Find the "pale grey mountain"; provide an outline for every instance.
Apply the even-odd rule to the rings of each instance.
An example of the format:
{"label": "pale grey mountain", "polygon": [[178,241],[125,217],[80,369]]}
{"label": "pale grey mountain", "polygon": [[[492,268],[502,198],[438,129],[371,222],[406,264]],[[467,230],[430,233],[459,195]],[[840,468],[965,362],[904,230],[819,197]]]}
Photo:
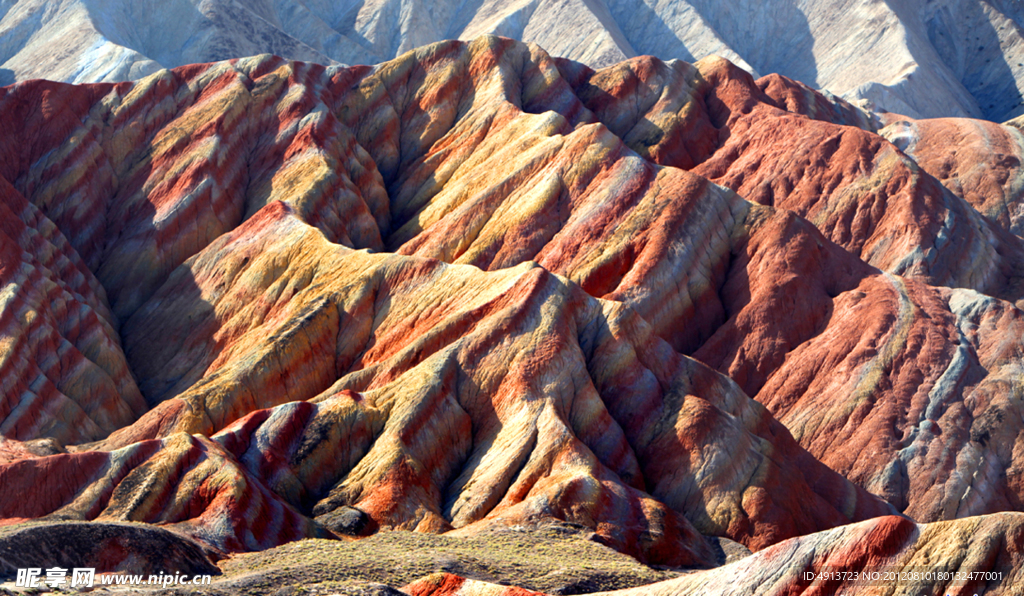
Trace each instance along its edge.
{"label": "pale grey mountain", "polygon": [[641,54],[692,61],[711,54],[721,55],[757,75],[777,72],[852,100],[867,100],[877,108],[914,117],[969,116],[1003,121],[1024,113],[1024,0],[545,0],[0,0],[0,85],[35,77],[73,82],[112,81],[138,78],[158,69],[263,53],[322,63],[376,63],[433,41],[493,33],[537,43],[549,52],[599,67]]}

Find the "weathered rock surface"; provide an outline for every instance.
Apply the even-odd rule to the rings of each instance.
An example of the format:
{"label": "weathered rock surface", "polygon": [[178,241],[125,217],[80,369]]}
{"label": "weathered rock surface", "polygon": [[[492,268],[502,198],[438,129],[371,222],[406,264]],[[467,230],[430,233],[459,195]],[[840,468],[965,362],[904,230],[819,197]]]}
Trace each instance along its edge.
{"label": "weathered rock surface", "polygon": [[923,171],[897,146],[870,131],[878,124],[856,107],[776,75],[759,80],[719,58],[690,65],[641,57],[597,72],[506,38],[429,45],[378,67],[328,68],[266,56],[163,71],[136,83],[73,86],[37,80],[0,90],[0,187],[9,257],[3,261],[5,331],[0,459],[1,485],[47,495],[30,501],[0,498],[0,517],[10,522],[40,518],[161,523],[222,553],[263,549],[303,537],[403,529],[464,535],[557,519],[582,525],[605,544],[649,562],[710,566],[716,558],[703,534],[730,537],[757,551],[781,541],[901,510],[923,523],[1020,509],[1024,500],[1024,420],[1021,399],[1024,242]]}
{"label": "weathered rock surface", "polygon": [[[400,251],[493,268],[528,258],[581,284],[590,293],[631,304],[668,342],[727,373],[781,416],[816,421],[799,424],[803,444],[845,473],[924,519],[947,519],[962,511],[998,511],[1019,506],[1020,494],[1014,475],[977,494],[986,504],[979,510],[960,502],[980,462],[1010,460],[975,456],[988,450],[964,432],[944,434],[938,442],[964,456],[941,464],[924,450],[907,448],[900,457],[920,460],[911,468],[931,470],[911,487],[897,454],[914,440],[933,440],[917,429],[942,417],[968,428],[994,406],[990,399],[963,401],[991,369],[964,364],[979,358],[976,347],[960,341],[954,317],[932,309],[948,299],[921,288],[928,298],[904,298],[899,279],[879,275],[817,237],[805,223],[733,203],[713,188],[686,186],[688,178],[676,170],[606,168],[598,161],[578,159],[571,143],[546,148],[558,169],[538,169],[519,143],[504,151],[481,144],[483,156],[451,157],[452,134],[411,168],[391,200],[397,214],[414,191],[431,198],[387,241]],[[761,201],[814,217],[822,231],[863,259],[898,274],[941,285],[962,285],[1019,300],[1021,242],[987,220],[929,176],[921,176],[912,160],[874,134],[832,123],[849,117],[818,98],[793,105],[818,117],[809,120],[778,109],[792,85],[777,79],[763,86],[779,98],[766,97],[747,75],[719,61],[702,62],[697,70],[640,59],[596,74],[559,65],[582,101],[620,138],[653,161],[689,165]],[[530,204],[514,189],[543,189],[554,176],[559,202],[587,205],[589,213],[623,213],[614,224],[563,215],[566,224],[544,245],[506,241],[536,230],[498,200]],[[713,214],[733,230],[697,248],[691,240],[713,226]],[[378,162],[388,163],[387,147],[378,136],[356,132]],[[845,292],[852,301],[869,292],[876,296],[848,317],[836,317]],[[694,205],[684,219],[659,212],[659,192],[675,195],[670,208]],[[892,333],[892,321],[914,322],[915,307],[936,315],[917,319],[919,331]],[[422,162],[447,172],[443,188],[417,186],[431,172]],[[638,199],[600,193],[609,186],[637,189]],[[492,183],[497,162],[512,173],[500,187]],[[780,306],[803,315],[800,324],[776,316]],[[1005,419],[1007,436],[1020,437],[1015,415]],[[685,298],[663,279],[687,280]],[[596,223],[609,231],[588,245]],[[691,257],[678,258],[657,248],[667,245]],[[915,400],[936,400],[936,407],[911,406]],[[864,327],[863,318],[880,317],[878,327]],[[799,351],[795,348],[821,334],[824,338]],[[924,337],[932,337],[930,351],[919,350]],[[724,145],[717,147],[719,131],[729,132]],[[638,105],[651,107],[639,112],[621,108]],[[611,163],[630,162],[628,153]],[[677,227],[681,220],[698,228]]]}
{"label": "weathered rock surface", "polygon": [[693,170],[736,191],[749,200],[789,210],[811,220],[828,238],[871,265],[899,275],[917,277],[935,285],[968,287],[1017,301],[1022,295],[1024,247],[1018,239],[980,217],[976,211],[928,176],[920,176],[917,165],[894,146],[867,131],[787,114],[767,104],[749,81],[743,83],[744,73],[721,60],[706,67],[714,88],[712,105],[719,107],[716,117],[729,135],[716,153]]}
{"label": "weathered rock surface", "polygon": [[[162,436],[179,443],[195,432],[210,435],[245,469],[290,504],[320,516],[343,506],[365,511],[375,527],[470,532],[472,524],[520,524],[545,515],[594,527],[602,541],[647,560],[691,565],[708,561],[710,554],[691,523],[704,533],[725,535],[757,548],[787,537],[886,512],[886,507],[810,458],[767,413],[726,378],[673,352],[638,315],[616,303],[595,301],[577,287],[537,266],[524,265],[492,273],[418,258],[370,254],[332,244],[279,203],[273,203],[183,266],[125,325],[128,350],[151,364],[152,376],[140,369],[143,386],[167,387],[174,378],[189,386],[104,442],[105,449],[136,449]],[[158,512],[126,509],[115,489],[104,514],[142,521]],[[168,359],[147,350],[159,336],[184,346]],[[194,438],[187,445],[220,462],[220,450]],[[137,492],[127,477],[127,488],[104,476],[127,499]],[[97,507],[98,494],[79,510]],[[202,473],[183,477],[200,483]],[[250,411],[292,402],[269,411]],[[793,502],[775,502],[791,493]],[[26,473],[11,467],[12,478]]]}
{"label": "weathered rock surface", "polygon": [[326,537],[330,534],[269,491],[215,442],[206,438],[179,433],[163,439],[137,443],[123,449],[106,452],[95,451],[30,458],[0,466],[0,477],[6,492],[0,506],[0,519],[3,525],[39,518],[74,521],[137,522],[160,525],[185,535],[221,556],[231,552],[257,550],[305,537]]}
{"label": "weathered rock surface", "polygon": [[[787,541],[726,566],[687,574],[677,579],[630,589],[595,593],[604,596],[676,596],[726,594],[907,594],[975,594],[1009,595],[1018,593],[1024,561],[1024,514],[1010,513],[946,522],[918,525],[901,518],[885,517]],[[414,596],[514,596],[543,594],[512,586],[502,586],[449,574],[435,574],[409,584],[402,590]],[[804,573],[812,574],[813,580],[804,579]]]}
{"label": "weathered rock surface", "polygon": [[[653,571],[581,538],[543,530],[526,532],[511,530],[466,540],[395,532],[381,533],[368,540],[351,543],[303,541],[261,552],[237,556],[222,563],[225,572],[199,593],[227,596],[297,591],[319,594],[371,595],[388,594],[397,586],[403,594],[434,596],[510,596],[558,594],[642,595],[793,594],[913,595],[918,594],[977,594],[1013,595],[1018,592],[1024,549],[1021,513],[1005,513],[946,522],[918,525],[901,518],[885,517],[789,540],[716,569],[692,571]],[[635,587],[601,592],[601,587],[635,583]],[[188,594],[197,592],[181,589],[170,593]],[[660,574],[675,577],[654,582]]]}
{"label": "weathered rock surface", "polygon": [[952,192],[967,201],[979,212],[1001,227],[1019,236],[1024,235],[1024,173],[1020,164],[1024,156],[1024,132],[1011,121],[1003,125],[985,121],[965,119],[939,119],[911,120],[893,115],[888,117],[888,124],[879,133],[890,140],[909,156],[924,170],[935,177]]}
{"label": "weathered rock surface", "polygon": [[448,573],[437,573],[414,582],[404,587],[402,591],[413,596],[470,596],[480,594],[491,596],[545,596],[544,593],[525,589],[520,587],[499,585],[488,582],[466,578]]}
{"label": "weathered rock surface", "polygon": [[36,439],[47,437],[64,444],[98,439],[132,422],[147,409],[121,351],[116,319],[107,305],[105,291],[60,230],[0,176],[0,284],[0,386],[4,391],[0,404],[0,431],[6,439]]}
{"label": "weathered rock surface", "polygon": [[1015,0],[905,0],[882,2],[859,0],[740,0],[726,4],[713,0],[549,0],[504,2],[485,0],[469,5],[451,0],[428,2],[281,0],[241,3],[224,0],[58,0],[7,0],[0,4],[0,85],[35,77],[77,83],[137,79],[162,69],[265,53],[324,64],[371,64],[388,60],[419,46],[446,39],[470,39],[489,33],[536,43],[554,54],[600,68],[640,54],[692,62],[713,54],[724,57],[754,73],[779,73],[851,99],[868,99],[878,108],[915,117],[966,116],[1002,121],[1024,113],[1024,11]]}

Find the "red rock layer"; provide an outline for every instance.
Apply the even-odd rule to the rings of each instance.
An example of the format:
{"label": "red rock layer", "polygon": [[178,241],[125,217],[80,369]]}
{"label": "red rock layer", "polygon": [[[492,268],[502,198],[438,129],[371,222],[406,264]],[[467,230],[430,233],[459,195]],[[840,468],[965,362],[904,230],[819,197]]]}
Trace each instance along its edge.
{"label": "red rock layer", "polygon": [[825,236],[873,266],[896,274],[920,277],[929,283],[974,289],[1017,301],[1024,295],[1023,282],[1024,243],[983,219],[969,205],[944,189],[931,176],[921,175],[914,162],[885,140],[870,132],[874,124],[864,120],[859,109],[830,99],[777,75],[754,81],[749,74],[720,58],[707,58],[696,65],[666,64],[647,57],[634,59],[596,72],[567,63],[561,68],[581,99],[629,143],[631,149],[656,163],[688,169],[733,190],[748,200],[793,211],[813,222]]}
{"label": "red rock layer", "polygon": [[813,119],[840,125],[852,126],[876,133],[881,123],[876,115],[833,95],[826,90],[817,91],[800,82],[778,74],[772,73],[757,80],[756,85],[771,101],[776,107],[792,113],[805,115]]}
{"label": "red rock layer", "polygon": [[34,458],[0,465],[0,479],[6,494],[35,495],[31,498],[5,498],[0,501],[0,524],[6,525],[40,517],[59,520],[131,521],[157,524],[202,542],[220,553],[260,550],[305,537],[326,537],[326,532],[265,488],[216,443],[206,438],[179,433],[162,439],[137,443],[123,449],[106,452],[93,451]]}
{"label": "red rock layer", "polygon": [[890,273],[915,277],[935,285],[965,287],[1018,301],[1023,295],[1024,243],[987,221],[963,201],[942,187],[933,177],[921,174],[915,163],[887,141],[864,130],[807,119],[783,112],[763,102],[749,76],[724,61],[701,63],[711,90],[709,102],[718,107],[714,118],[728,135],[714,156],[694,170],[753,201],[790,210],[810,220],[830,239],[866,262]]}
{"label": "red rock layer", "polygon": [[448,573],[437,573],[414,582],[402,588],[402,591],[412,596],[470,596],[476,594],[485,594],[489,596],[546,596],[542,593],[511,586],[503,586],[475,580],[468,579]]}
{"label": "red rock layer", "polygon": [[58,229],[1,177],[0,182],[0,319],[0,432],[5,438],[23,440],[50,437],[66,444],[99,439],[139,418],[146,406],[125,361],[116,329],[117,323],[107,307],[103,289]]}
{"label": "red rock layer", "polygon": [[890,123],[878,133],[899,147],[925,171],[935,177],[952,192],[966,201],[995,224],[1019,236],[1024,235],[1024,171],[1020,165],[1024,155],[1024,135],[1019,128],[986,121],[953,118],[920,120],[890,117]]}
{"label": "red rock layer", "polygon": [[24,442],[2,437],[0,437],[0,463],[9,463],[38,456],[49,455],[53,455],[65,451],[57,442],[52,439],[41,439],[33,441]]}
{"label": "red rock layer", "polygon": [[[882,138],[850,125],[858,113],[780,78],[754,80],[722,60],[689,65],[640,58],[597,72],[552,60],[540,49],[494,37],[431,45],[376,67],[328,69],[265,57],[167,71],[135,84],[76,88],[38,81],[0,90],[0,110],[27,130],[0,129],[1,187],[71,263],[34,266],[57,270],[53,284],[92,309],[111,364],[101,366],[126,404],[140,404],[115,342],[119,315],[126,358],[151,410],[134,409],[93,430],[59,398],[36,400],[40,414],[6,413],[19,441],[47,436],[74,443],[111,436],[93,448],[122,449],[183,431],[216,436],[226,459],[305,514],[360,507],[380,526],[437,531],[557,515],[595,528],[604,541],[652,561],[705,561],[694,530],[733,537],[755,548],[889,510],[815,461],[815,456],[924,521],[1019,507],[1024,494],[1017,470],[1022,462],[1017,340],[997,332],[992,321],[1014,325],[1019,313],[1011,303],[923,285],[924,281],[1020,299],[1021,240],[989,222]],[[11,327],[28,367],[50,372],[56,343],[51,328],[67,333],[60,304],[30,281],[11,279],[47,325]],[[67,384],[117,404],[100,377]],[[747,392],[792,426],[807,452]],[[1,378],[12,387],[27,386],[14,368]],[[209,539],[231,545],[239,525]],[[734,383],[676,352],[687,353],[732,378]],[[399,255],[376,255],[359,249],[393,248]],[[12,228],[10,246],[28,246]]]}
{"label": "red rock layer", "polygon": [[1024,429],[1012,388],[1020,350],[1019,327],[1023,313],[1008,303],[965,290],[938,290],[893,276],[867,278],[857,289],[836,297],[828,324],[822,333],[793,350],[756,396],[785,424],[811,453],[849,478],[883,496],[916,519],[949,519],[993,511],[1018,510],[1024,505],[1021,477],[1017,464]]}
{"label": "red rock layer", "polygon": [[[945,252],[922,253],[929,264],[943,254],[959,259],[949,274],[975,276],[965,284],[1013,288],[1012,275],[1000,273],[1001,259],[988,242],[946,249],[969,235],[950,236],[950,222],[968,222],[990,238],[999,233],[930,178],[916,175],[913,162],[876,135],[830,122],[846,117],[821,99],[813,109],[786,95],[796,93],[783,79],[761,81],[778,98],[765,98],[747,77],[714,62],[700,65],[719,81],[701,90],[695,68],[638,60],[587,75],[569,72],[575,91],[610,130],[584,122],[568,133],[567,122],[542,120],[528,113],[489,123],[488,131],[503,142],[499,147],[472,138],[458,126],[434,145],[444,148],[412,164],[393,192],[393,206],[420,205],[418,213],[390,236],[399,251],[497,269],[530,259],[577,282],[590,293],[630,304],[676,347],[726,372],[787,422],[796,424],[805,447],[843,473],[927,521],[1017,507],[1024,496],[1012,472],[961,509],[960,500],[979,459],[926,456],[923,450],[903,451],[922,423],[938,423],[941,416],[967,430],[989,416],[990,400],[963,402],[986,372],[982,367],[950,387],[961,348],[954,316],[938,297],[919,298],[934,318],[918,318],[929,349],[890,333],[890,322],[906,319],[899,301],[892,301],[889,281],[821,238],[801,220],[755,209],[690,174],[641,162],[622,142],[654,160],[672,154],[672,144],[645,145],[641,140],[657,121],[669,140],[718,133],[711,123],[744,97],[760,117],[725,119],[720,129],[745,143],[758,135],[776,136],[744,145],[748,158],[789,160],[806,145],[846,170],[804,169],[805,185],[786,195],[786,201],[804,200],[829,175],[839,186],[831,198],[869,218],[849,229],[850,242],[904,243],[913,252],[926,235]],[[987,451],[966,432],[944,434],[931,448],[967,453]],[[727,148],[712,143],[699,154],[673,159],[727,164]],[[916,406],[940,380],[948,387],[940,409]],[[816,121],[782,112],[771,104],[785,101],[820,118]],[[871,170],[884,181],[881,195],[865,189],[861,176]],[[833,316],[863,293],[873,297],[851,316]],[[940,228],[928,223],[937,201],[950,204]],[[796,170],[786,162],[762,169],[764,175],[785,176]],[[419,185],[434,170],[446,171],[444,187]],[[998,423],[1007,437],[1018,437],[1020,431],[1013,415]],[[1011,456],[992,459],[1003,472],[1015,469]],[[963,258],[963,249],[988,254],[975,261]],[[820,135],[834,135],[839,145],[820,144]],[[876,165],[857,167],[865,152]],[[537,137],[537,121],[544,122],[546,136]],[[893,252],[879,247],[877,254],[888,260]],[[975,347],[967,345],[965,359],[975,358]],[[408,97],[402,82],[393,94]],[[479,116],[469,109],[464,123]],[[865,327],[865,317],[880,324]],[[877,214],[881,227],[868,221]]]}
{"label": "red rock layer", "polygon": [[[606,543],[653,561],[701,562],[705,554],[689,523],[704,533],[724,534],[757,548],[790,536],[885,512],[886,508],[819,464],[794,443],[784,428],[724,377],[672,351],[636,313],[612,302],[598,302],[573,285],[534,264],[485,274],[476,268],[402,256],[373,255],[333,245],[277,202],[196,256],[124,325],[128,348],[150,363],[154,387],[177,381],[188,387],[106,441],[109,448],[181,431],[212,434],[257,476],[292,503],[321,515],[341,506],[361,508],[380,527],[437,531],[493,523],[527,523],[539,516],[552,516],[592,526]],[[316,405],[297,403],[246,416],[250,411],[294,400],[312,400]],[[184,348],[166,354],[154,331]],[[186,280],[196,291],[181,291]]]}
{"label": "red rock layer", "polygon": [[0,89],[0,111],[6,115],[0,148],[0,174],[68,235],[71,244],[104,285],[115,313],[126,317],[157,288],[175,267],[271,201],[284,196],[333,239],[357,247],[381,248],[379,228],[387,223],[387,199],[373,164],[322,103],[328,79],[323,68],[266,57],[235,62],[193,66],[159,73],[137,83],[77,87],[41,81]]}
{"label": "red rock layer", "polygon": [[[786,205],[797,211],[828,179],[836,191],[820,200],[844,208],[835,223],[858,211],[840,242],[863,257],[863,247],[877,241],[877,258],[939,266],[945,279],[917,269],[902,271],[929,280],[1014,292],[1014,273],[1003,269],[1017,260],[992,251],[992,242],[1005,240],[1004,251],[1013,254],[1017,245],[928,177],[915,174],[915,165],[895,147],[868,132],[834,124],[851,118],[819,95],[812,106],[796,85],[772,76],[761,81],[768,97],[744,74],[714,60],[700,65],[706,74],[685,65],[639,59],[595,73],[565,62],[558,65],[579,97],[610,130],[583,119],[568,133],[567,122],[543,120],[547,137],[536,138],[536,116],[522,114],[488,122],[488,132],[503,140],[500,148],[471,136],[479,110],[472,110],[419,161],[412,161],[393,193],[393,206],[417,205],[416,216],[393,233],[389,242],[401,251],[496,269],[530,259],[581,284],[590,293],[631,304],[671,343],[728,374],[786,419],[830,420],[816,433],[800,434],[805,446],[843,472],[928,520],[955,517],[962,492],[958,476],[973,473],[972,464],[931,458],[912,490],[895,455],[926,417],[909,403],[922,398],[915,383],[935,384],[961,348],[952,323],[934,329],[930,351],[918,352],[916,343],[888,342],[886,326],[865,327],[859,317],[900,320],[899,305],[884,297],[890,284],[875,273],[819,237],[802,222],[765,211],[750,215],[745,203],[673,168],[660,169],[638,160],[621,139],[649,159],[718,165],[739,173],[728,143],[741,143],[743,160],[777,160],[771,167],[759,167],[760,176],[784,177],[794,172],[804,180],[786,192]],[[838,295],[872,291],[873,313],[832,320]],[[1012,478],[985,495],[983,511],[1000,511],[1022,500]],[[806,146],[840,169],[789,167]],[[372,75],[361,84],[391,86],[388,96],[409,97],[409,83]],[[972,412],[956,424],[971,427],[989,406],[976,403],[966,409],[952,404],[950,415]],[[889,345],[890,356],[861,352],[846,358],[844,350],[858,344],[865,346]],[[961,450],[972,444],[969,434],[945,435],[946,449]],[[801,345],[824,332],[834,350],[815,342],[820,358]],[[947,399],[962,400],[975,381],[963,381]],[[813,390],[786,381],[812,375],[818,380]],[[672,144],[688,136],[714,141],[705,146]],[[782,104],[817,117],[812,120],[777,109]],[[665,133],[654,145],[645,141],[653,128]],[[682,146],[698,152],[685,158],[672,148]],[[878,177],[881,187],[862,184],[867,175]],[[431,177],[436,169],[445,173],[444,187]],[[977,235],[961,234],[963,225],[976,227]],[[948,480],[958,487],[939,497]],[[934,251],[914,252],[931,241]],[[830,136],[840,142],[834,147],[821,140]],[[780,308],[799,316],[778,317]],[[1003,457],[1002,471],[1015,467]],[[910,253],[888,250],[902,244]],[[1012,422],[1005,432],[1016,437]]]}
{"label": "red rock layer", "polygon": [[[847,168],[868,150],[876,153],[875,175],[887,178],[881,196],[864,190],[855,170],[850,180],[827,168],[804,172],[808,184],[786,195],[786,201],[802,201],[825,176],[834,176],[843,208],[864,211],[867,228],[851,227],[848,238],[891,248],[896,228],[912,254],[921,239],[931,238],[937,249],[923,254],[926,262],[941,264],[942,254],[959,259],[944,269],[972,277],[965,284],[1015,292],[1015,274],[1001,269],[1020,259],[1001,257],[976,235],[973,248],[938,249],[970,237],[947,227],[957,221],[975,226],[982,238],[1001,239],[1011,254],[1017,242],[1002,235],[928,177],[915,176],[913,163],[878,136],[826,122],[842,116],[820,109],[817,122],[778,112],[742,74],[734,76],[718,62],[702,66],[721,79],[703,99],[690,98],[683,108],[663,102],[686,96],[685,67],[660,65],[651,60],[633,60],[627,65],[591,74],[587,81],[573,80],[573,89],[618,136],[604,140],[592,133],[580,144],[571,141],[588,127],[565,134],[554,128],[552,142],[518,162],[524,146],[541,147],[540,142],[515,142],[506,154],[480,147],[481,159],[467,158],[465,174],[460,166],[407,228],[394,236],[402,251],[495,268],[529,257],[581,284],[589,293],[631,303],[666,339],[731,376],[785,420],[814,420],[815,432],[799,431],[806,447],[839,470],[926,520],[1019,507],[1022,495],[1013,474],[972,498],[972,507],[959,505],[979,460],[929,457],[915,450],[912,487],[898,454],[922,424],[947,416],[946,423],[969,429],[988,417],[989,399],[958,405],[987,373],[982,367],[950,387],[949,376],[961,347],[949,309],[940,298],[924,298],[943,327],[922,318],[929,330],[929,350],[889,334],[888,322],[901,320],[899,303],[884,298],[890,285],[883,277],[864,283],[873,273],[825,244],[796,220],[743,216],[739,225],[727,197],[690,183],[680,171],[627,166],[632,157],[619,138],[643,137],[644,127],[662,117],[669,139],[700,128],[700,114],[723,116],[743,96],[760,118],[726,120],[721,129],[746,143],[755,135],[774,134],[773,140],[752,142],[749,158],[789,160],[805,145]],[[551,217],[531,222],[530,231],[552,225],[551,239],[538,251],[527,242],[519,205],[536,205],[567,222],[555,229]],[[845,292],[872,293],[871,307],[834,321],[835,298]],[[932,448],[967,453],[987,451],[966,432],[945,434]],[[926,397],[920,385],[949,387],[940,410],[910,406]],[[849,151],[819,143],[820,137],[783,138],[795,131],[850,140]],[[695,251],[689,241],[714,232],[715,216],[730,232]],[[764,175],[781,176],[799,170],[786,161],[764,169]],[[871,203],[893,211],[879,215],[885,226],[871,228]],[[1011,417],[997,420],[1007,436],[1018,437],[1020,430]],[[780,81],[768,80],[764,87],[781,99],[786,97]],[[651,160],[672,152],[663,144],[645,152]],[[1013,457],[999,458],[998,470],[1014,470]],[[512,174],[495,185],[495,163]],[[945,218],[937,228],[927,218],[945,209]],[[880,327],[864,327],[864,317],[879,316]],[[891,157],[896,171],[877,169]],[[687,255],[671,266],[671,250]],[[791,380],[814,377],[814,388]],[[512,256],[507,260],[479,260],[494,254]],[[628,189],[612,195],[601,194],[606,187]],[[633,149],[642,153],[647,145],[634,139]],[[537,154],[544,155],[546,170],[535,164]],[[778,317],[779,307],[800,317]],[[965,358],[975,358],[975,347],[967,345]],[[658,202],[661,193],[674,197],[671,203]],[[982,254],[965,260],[963,250]],[[675,111],[691,118],[685,123],[676,118]],[[848,356],[847,351],[857,344],[865,347]],[[820,333],[825,339],[802,346]],[[700,169],[717,160],[722,148]],[[644,94],[651,87],[665,95]],[[932,273],[918,276],[935,283]],[[400,186],[394,204],[402,204]],[[881,343],[889,353],[875,353]],[[589,157],[600,146],[600,158]],[[673,290],[685,286],[688,296]]]}
{"label": "red rock layer", "polygon": [[[1024,513],[1003,513],[948,522],[916,524],[902,518],[884,517],[788,541],[726,566],[643,587],[604,593],[619,596],[643,595],[648,596],[746,592],[753,593],[766,586],[785,594],[876,594],[885,592],[966,596],[977,594],[1008,596],[1018,593],[1024,567]],[[804,579],[804,573],[812,573],[814,580]],[[865,582],[864,572],[872,573]]]}

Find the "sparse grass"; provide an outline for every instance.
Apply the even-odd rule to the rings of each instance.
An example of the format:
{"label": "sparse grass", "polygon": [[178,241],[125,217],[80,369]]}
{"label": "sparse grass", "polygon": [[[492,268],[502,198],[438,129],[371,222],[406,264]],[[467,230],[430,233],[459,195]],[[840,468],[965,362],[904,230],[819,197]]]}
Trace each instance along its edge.
{"label": "sparse grass", "polygon": [[208,587],[203,593],[232,594],[344,594],[354,596],[389,593],[370,584],[381,584],[397,588],[434,572],[443,571],[500,584],[515,585],[552,594],[577,594],[643,585],[675,577],[681,572],[649,568],[629,557],[588,539],[588,533],[567,525],[549,525],[533,529],[503,529],[472,537],[462,538],[407,532],[381,532],[363,540],[341,541],[307,539],[262,552],[237,555],[220,563],[225,575],[215,579],[212,591]]}
{"label": "sparse grass", "polygon": [[[91,594],[115,594],[119,596],[161,594],[231,596],[328,596],[402,596],[396,589],[421,578],[440,571],[499,584],[514,585],[555,595],[578,594],[640,586],[676,577],[685,571],[650,568],[627,556],[591,540],[592,532],[577,526],[556,521],[529,528],[496,528],[472,537],[458,537],[388,530],[360,540],[333,540],[307,539],[260,552],[235,555],[217,563],[224,575],[214,576],[212,586],[174,587],[164,590],[157,587],[97,587]],[[11,528],[0,529],[0,538],[11,533]]]}

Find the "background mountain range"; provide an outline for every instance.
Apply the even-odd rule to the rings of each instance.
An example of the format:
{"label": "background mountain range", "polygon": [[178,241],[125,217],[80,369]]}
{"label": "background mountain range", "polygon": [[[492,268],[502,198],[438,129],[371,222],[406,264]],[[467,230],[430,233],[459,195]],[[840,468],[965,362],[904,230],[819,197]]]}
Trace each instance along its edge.
{"label": "background mountain range", "polygon": [[75,83],[136,79],[164,68],[270,53],[290,59],[330,64],[376,64],[421,45],[445,39],[470,39],[483,34],[495,34],[536,43],[552,54],[600,68],[642,54],[691,62],[712,54],[720,55],[756,75],[778,73],[851,100],[868,99],[876,108],[916,117],[966,116],[1003,122],[1024,112],[1024,3],[1014,0],[717,0],[250,0],[1,0],[0,11],[0,85],[36,77]]}

